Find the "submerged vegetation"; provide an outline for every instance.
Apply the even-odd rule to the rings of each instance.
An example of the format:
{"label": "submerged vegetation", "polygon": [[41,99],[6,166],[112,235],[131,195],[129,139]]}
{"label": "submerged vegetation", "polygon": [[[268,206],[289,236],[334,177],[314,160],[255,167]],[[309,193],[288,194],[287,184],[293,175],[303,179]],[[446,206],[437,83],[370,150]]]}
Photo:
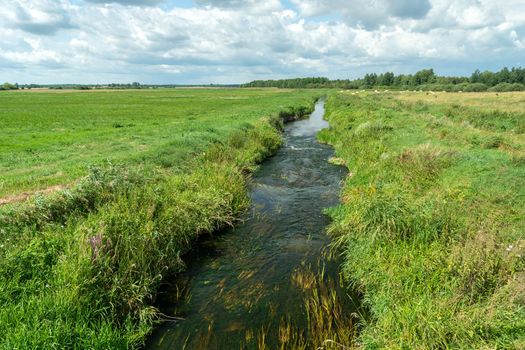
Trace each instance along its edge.
{"label": "submerged vegetation", "polygon": [[[207,91],[182,91],[142,96],[145,100],[153,97],[159,105],[150,104],[146,111],[140,104],[127,108],[133,122],[147,125],[158,123],[159,119],[148,119],[152,115],[165,114],[163,125],[147,128],[147,134],[158,137],[165,134],[167,139],[154,148],[157,152],[144,153],[139,159],[119,157],[103,146],[115,136],[105,125],[98,133],[99,143],[92,146],[98,150],[106,150],[105,157],[120,160],[120,164],[98,165],[78,182],[68,188],[51,195],[34,197],[31,201],[2,207],[0,213],[0,340],[1,348],[129,348],[141,345],[160,314],[152,306],[157,288],[164,277],[185,267],[181,258],[198,236],[233,224],[248,203],[245,185],[247,175],[258,163],[277,149],[281,140],[278,129],[282,123],[279,112],[291,119],[311,111],[314,94],[309,92],[267,92],[240,94],[235,96],[237,108],[231,111],[231,92]],[[109,113],[109,106],[118,107],[115,101],[134,103],[129,95],[98,96],[89,92],[84,95],[72,94],[69,101],[83,101],[87,106],[84,113]],[[81,116],[71,114],[71,119],[62,119],[48,111],[47,118],[29,113],[25,117],[39,120],[33,124],[47,125],[51,131],[59,124],[73,127],[85,124]],[[17,113],[26,113],[47,98],[51,109],[60,107],[54,95],[38,95],[11,95],[13,107],[26,97],[26,110]],[[175,117],[189,113],[177,103],[162,104],[158,99],[174,99],[178,97],[186,101],[182,107],[197,109],[199,104],[216,107],[211,112],[189,118]],[[130,122],[118,110],[115,115],[100,116],[106,125],[117,120],[126,125]],[[127,140],[144,130],[138,129],[120,136],[119,142],[127,148]],[[96,161],[95,152],[77,155],[85,162]],[[59,111],[66,117],[73,107],[66,102]],[[192,135],[184,145],[177,137],[186,131]],[[56,143],[44,137],[41,141],[44,147],[52,147]],[[50,167],[59,165],[44,157],[40,162]],[[72,134],[82,146],[83,132]],[[108,107],[94,108],[101,100],[108,102]],[[14,125],[7,133],[8,137],[16,129]]]}
{"label": "submerged vegetation", "polygon": [[525,169],[523,159],[525,155],[523,93],[501,98],[493,94],[464,95],[442,94],[433,95],[392,93],[374,94],[355,94],[349,92],[334,94],[329,98],[327,116],[332,127],[319,135],[320,139],[335,146],[340,162],[346,164],[350,171],[342,195],[342,205],[329,211],[334,220],[329,229],[335,245],[344,251],[343,272],[348,281],[360,289],[371,316],[357,340],[366,348],[493,348],[520,349],[525,347]]}
{"label": "submerged vegetation", "polygon": [[[324,267],[320,266],[314,269],[310,266],[303,265],[296,268],[292,276],[292,281],[297,288],[302,291],[307,319],[307,324],[301,327],[294,323],[294,320],[286,319],[280,321],[278,333],[278,348],[283,350],[290,349],[296,350],[319,349],[331,350],[355,348],[357,329],[355,322],[357,315],[347,313],[342,306],[349,301],[348,296],[336,290],[344,288],[344,281],[334,279],[325,275]],[[263,329],[257,333],[257,349],[263,350],[276,348],[267,339],[276,337]]]}

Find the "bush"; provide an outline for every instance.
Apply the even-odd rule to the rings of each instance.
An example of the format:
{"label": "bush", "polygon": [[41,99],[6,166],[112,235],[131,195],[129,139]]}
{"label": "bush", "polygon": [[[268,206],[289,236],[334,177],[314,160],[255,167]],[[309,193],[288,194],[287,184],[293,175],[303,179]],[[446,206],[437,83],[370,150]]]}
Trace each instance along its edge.
{"label": "bush", "polygon": [[481,92],[486,91],[488,90],[488,86],[482,83],[470,83],[472,84],[467,84],[464,89],[465,92]]}
{"label": "bush", "polygon": [[454,91],[455,84],[442,84],[436,83],[434,84],[429,84],[421,85],[420,84],[419,89],[423,91],[437,91],[435,92],[442,91],[450,92]]}
{"label": "bush", "polygon": [[525,91],[525,85],[517,83],[512,83],[514,84],[508,83],[502,83],[490,88],[489,91],[494,92],[502,92],[521,91]]}
{"label": "bush", "polygon": [[296,120],[302,119],[306,117],[311,113],[312,113],[314,107],[313,104],[309,106],[289,107],[285,110],[284,110],[279,113],[279,117],[282,121],[286,123],[289,122]]}

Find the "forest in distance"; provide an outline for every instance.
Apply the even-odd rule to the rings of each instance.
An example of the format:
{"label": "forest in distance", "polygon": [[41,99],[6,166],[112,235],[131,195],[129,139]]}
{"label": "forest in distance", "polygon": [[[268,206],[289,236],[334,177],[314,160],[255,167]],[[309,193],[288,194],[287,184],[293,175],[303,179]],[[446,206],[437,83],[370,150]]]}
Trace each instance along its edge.
{"label": "forest in distance", "polygon": [[331,80],[325,77],[272,80],[259,80],[241,85],[245,87],[267,87],[290,88],[327,88],[350,89],[370,89],[377,88],[384,89],[436,91],[459,92],[459,91],[474,92],[493,91],[491,92],[525,91],[525,69],[517,67],[510,69],[506,67],[497,72],[483,71],[476,70],[470,77],[462,77],[440,76],[436,75],[433,69],[424,69],[412,74],[401,74],[397,75],[391,72],[366,74],[363,78],[352,80]]}
{"label": "forest in distance", "polygon": [[396,74],[392,72],[378,73],[370,73],[361,78],[355,79],[340,79],[334,80],[324,77],[313,77],[271,80],[257,80],[242,84],[216,84],[194,85],[174,84],[166,85],[133,83],[125,84],[50,84],[52,85],[5,83],[0,86],[0,90],[32,89],[36,88],[88,90],[93,89],[132,89],[202,87],[233,88],[241,87],[246,88],[264,87],[287,88],[326,88],[349,89],[385,89],[460,92],[481,92],[485,91],[498,92],[525,91],[525,68],[517,67],[510,68],[505,67],[496,72],[475,70],[470,77],[460,76],[437,76],[433,68],[421,70],[413,74]]}

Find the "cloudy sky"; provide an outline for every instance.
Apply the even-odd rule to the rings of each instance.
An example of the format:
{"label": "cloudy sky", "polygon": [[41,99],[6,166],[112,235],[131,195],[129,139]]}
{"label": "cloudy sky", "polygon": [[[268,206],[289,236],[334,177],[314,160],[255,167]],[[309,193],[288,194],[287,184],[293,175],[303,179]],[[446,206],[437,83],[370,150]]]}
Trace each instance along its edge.
{"label": "cloudy sky", "polygon": [[412,73],[422,68],[434,67],[439,74],[468,75],[476,68],[496,70],[504,66],[525,66],[525,0],[209,0],[0,0],[0,80],[23,83],[101,83],[138,81],[144,83],[236,83],[259,79],[305,76],[326,76],[332,78],[357,78],[368,72]]}

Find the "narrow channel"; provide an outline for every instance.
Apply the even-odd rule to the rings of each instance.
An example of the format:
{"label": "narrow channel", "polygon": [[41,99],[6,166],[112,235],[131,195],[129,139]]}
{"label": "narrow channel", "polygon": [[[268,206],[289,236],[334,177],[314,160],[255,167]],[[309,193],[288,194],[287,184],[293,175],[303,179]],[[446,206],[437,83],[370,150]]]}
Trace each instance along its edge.
{"label": "narrow channel", "polygon": [[[201,242],[186,260],[190,262],[186,271],[178,276],[175,283],[164,290],[159,297],[159,307],[163,313],[181,318],[163,323],[153,334],[147,345],[147,349],[204,349],[275,348],[283,346],[294,337],[309,338],[308,322],[313,319],[305,307],[305,301],[314,286],[311,276],[325,280],[339,281],[337,258],[329,258],[325,251],[330,240],[325,231],[330,219],[324,214],[322,209],[337,205],[341,183],[347,173],[345,168],[329,164],[328,160],[333,154],[333,148],[317,142],[316,133],[329,125],[324,119],[324,102],[320,100],[310,118],[286,124],[283,145],[275,155],[263,163],[254,175],[250,186],[251,208],[239,226]],[[350,292],[338,282],[324,289],[336,289],[338,303],[343,313],[349,315],[356,311]],[[283,334],[283,324],[289,324],[291,329],[301,335]]]}

